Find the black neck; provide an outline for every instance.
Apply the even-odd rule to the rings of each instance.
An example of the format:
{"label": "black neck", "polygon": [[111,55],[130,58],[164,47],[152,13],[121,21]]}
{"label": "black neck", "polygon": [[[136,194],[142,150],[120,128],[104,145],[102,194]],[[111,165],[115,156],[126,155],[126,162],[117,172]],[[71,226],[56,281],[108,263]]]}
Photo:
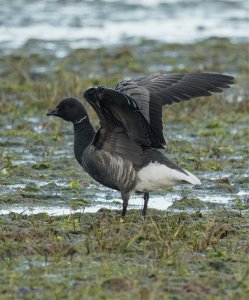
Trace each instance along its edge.
{"label": "black neck", "polygon": [[82,157],[83,153],[86,148],[91,142],[95,134],[95,132],[89,120],[89,119],[87,115],[86,118],[82,119],[82,121],[74,123],[74,153],[76,158],[80,165],[82,165]]}

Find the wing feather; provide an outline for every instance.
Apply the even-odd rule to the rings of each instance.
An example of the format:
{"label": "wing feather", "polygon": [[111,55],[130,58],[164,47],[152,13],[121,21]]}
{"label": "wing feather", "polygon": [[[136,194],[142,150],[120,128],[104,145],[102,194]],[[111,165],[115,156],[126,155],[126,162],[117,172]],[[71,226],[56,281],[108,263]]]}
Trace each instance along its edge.
{"label": "wing feather", "polygon": [[110,89],[102,87],[93,88],[86,91],[83,95],[96,111],[100,119],[101,128],[109,128],[110,124],[115,127],[121,128],[128,137],[133,141],[147,147],[161,148],[165,143],[163,135],[162,112],[162,106],[189,100],[192,98],[204,96],[210,96],[212,92],[221,93],[223,88],[228,88],[233,82],[233,77],[221,74],[203,73],[192,73],[188,74],[154,74],[147,76],[141,76],[134,79],[121,81],[116,85],[115,89]]}
{"label": "wing feather", "polygon": [[[96,88],[92,88],[84,92],[84,96],[86,99],[92,106],[98,114],[99,115],[103,116],[106,122],[103,127],[107,127],[111,125],[111,124],[122,128],[132,140],[142,145],[147,147],[162,148],[163,146],[159,141],[153,130],[151,129],[150,125],[142,112],[143,108],[141,104],[143,104],[143,100],[138,104],[133,98],[128,95],[116,90],[102,87],[98,87]],[[98,113],[99,109],[102,113]]]}
{"label": "wing feather", "polygon": [[221,74],[203,73],[192,73],[188,74],[154,74],[147,76],[143,76],[133,79],[119,82],[115,88],[116,90],[128,95],[134,99],[142,108],[142,113],[149,123],[151,128],[158,140],[162,145],[166,143],[163,136],[162,111],[162,106],[189,100],[192,98],[204,96],[210,96],[212,92],[221,93],[223,88],[228,88],[233,82],[233,77]]}

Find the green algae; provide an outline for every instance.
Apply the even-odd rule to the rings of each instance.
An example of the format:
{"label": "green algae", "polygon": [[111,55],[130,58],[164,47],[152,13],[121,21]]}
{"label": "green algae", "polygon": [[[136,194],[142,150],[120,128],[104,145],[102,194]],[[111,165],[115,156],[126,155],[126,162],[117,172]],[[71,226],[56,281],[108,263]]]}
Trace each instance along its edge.
{"label": "green algae", "polygon": [[[22,181],[21,177],[29,179],[42,180],[56,178],[66,182],[62,189],[68,199],[72,196],[68,193],[82,193],[82,185],[88,185],[95,182],[90,178],[84,175],[82,184],[82,172],[72,160],[72,150],[70,153],[71,157],[65,157],[64,153],[60,159],[53,159],[55,151],[62,151],[70,140],[68,124],[64,124],[55,119],[46,119],[45,115],[47,110],[57,104],[59,100],[67,95],[74,95],[80,98],[83,89],[93,85],[113,85],[119,80],[126,76],[132,77],[144,73],[150,73],[152,66],[155,70],[160,71],[160,67],[169,64],[172,68],[171,72],[179,72],[179,61],[185,66],[181,71],[194,71],[193,66],[197,62],[202,61],[203,65],[202,71],[222,71],[222,67],[227,66],[225,72],[235,74],[237,85],[223,94],[194,100],[178,105],[172,105],[165,110],[164,117],[167,131],[165,133],[169,140],[166,151],[168,156],[185,168],[194,172],[225,172],[230,169],[234,170],[244,169],[248,156],[248,150],[245,145],[245,140],[248,135],[248,92],[246,82],[248,72],[246,48],[245,44],[235,44],[226,39],[219,39],[213,38],[190,45],[168,44],[156,43],[152,41],[143,41],[135,47],[131,46],[94,49],[80,49],[71,51],[66,58],[59,59],[52,56],[46,57],[41,53],[34,55],[29,53],[26,44],[25,53],[20,49],[15,53],[7,55],[2,61],[4,76],[0,81],[0,86],[3,85],[1,108],[4,114],[0,124],[11,124],[11,128],[0,130],[0,137],[4,138],[0,143],[0,150],[2,157],[0,184],[5,186]],[[50,66],[47,73],[38,74],[34,77],[31,71],[38,65]],[[20,166],[19,161],[24,161],[22,151],[33,155],[29,162]],[[36,116],[35,126],[39,125],[41,132],[37,132],[34,124],[23,117]],[[96,116],[90,107],[86,105],[94,124],[98,124]],[[15,65],[18,60],[18,70],[10,72]],[[70,187],[70,183],[77,182],[78,186],[74,188]],[[139,70],[130,65],[135,64],[139,66]],[[182,137],[173,138],[175,133]],[[15,148],[24,150],[16,153]],[[9,81],[8,89],[4,88]],[[242,177],[239,182],[244,182]],[[71,145],[66,147],[70,150]],[[53,191],[52,187],[48,191]],[[238,51],[241,55],[237,56]],[[182,125],[175,128],[178,124]]]}
{"label": "green algae", "polygon": [[36,192],[41,190],[39,186],[38,186],[34,183],[29,183],[29,184],[25,186],[25,187],[21,190],[26,191]]}
{"label": "green algae", "polygon": [[10,214],[0,218],[1,231],[0,236],[0,271],[1,277],[0,296],[4,299],[12,299],[18,297],[22,299],[68,299],[68,294],[72,300],[85,298],[94,299],[98,298],[110,299],[130,299],[137,297],[144,299],[186,299],[193,298],[197,299],[210,298],[245,299],[248,292],[248,217],[247,213],[234,215],[228,211],[221,210],[210,214],[173,213],[150,210],[147,220],[143,220],[138,211],[131,211],[125,220],[120,221],[119,212],[105,210],[95,214],[77,214],[66,217],[53,217],[43,214],[29,216]]}
{"label": "green algae", "polygon": [[51,168],[51,164],[47,162],[43,162],[39,163],[36,163],[32,165],[32,169],[33,168],[37,170],[42,170]]}
{"label": "green algae", "polygon": [[190,198],[185,196],[182,199],[174,201],[172,205],[168,207],[170,208],[169,209],[185,210],[192,209],[197,210],[201,210],[205,209],[210,208],[214,209],[222,206],[221,204],[213,202],[213,203],[207,201],[203,201],[197,198]]}
{"label": "green algae", "polygon": [[[179,201],[174,201],[171,208],[182,209],[181,213],[172,211],[168,212],[149,209],[147,221],[142,218],[139,210],[129,209],[125,220],[120,220],[120,203],[111,197],[107,198],[118,210],[101,209],[98,213],[71,214],[67,216],[51,216],[45,213],[27,215],[14,213],[0,216],[0,299],[206,299],[246,299],[249,292],[248,277],[249,272],[248,249],[248,198],[238,195],[236,191],[248,189],[247,165],[249,154],[246,145],[248,138],[248,46],[242,43],[235,44],[226,39],[213,38],[190,45],[164,44],[145,40],[135,46],[73,50],[63,59],[41,53],[33,55],[31,45],[0,58],[1,117],[0,124],[0,187],[5,194],[0,194],[0,205],[46,204],[51,206],[60,203],[75,209],[96,204],[96,188],[90,187],[95,181],[84,174],[73,158],[71,126],[58,120],[45,118],[46,112],[66,96],[75,96],[82,99],[82,91],[88,87],[98,85],[114,86],[122,78],[157,72],[194,72],[198,70],[209,72],[222,72],[236,76],[236,85],[222,94],[198,99],[168,107],[164,112],[165,134],[168,139],[166,155],[186,169],[208,177],[203,179],[202,195],[208,195],[215,191],[220,195],[229,194],[234,199],[228,204],[210,203],[195,195],[197,190],[193,190]],[[99,123],[95,113],[86,105],[95,126]],[[176,192],[175,188],[159,192],[172,195]],[[38,73],[39,67],[45,67],[47,72]],[[35,117],[34,122],[26,117]],[[212,209],[209,213],[206,208]]]}
{"label": "green algae", "polygon": [[82,207],[88,206],[92,204],[88,201],[84,199],[73,199],[69,201],[69,206],[73,208]]}

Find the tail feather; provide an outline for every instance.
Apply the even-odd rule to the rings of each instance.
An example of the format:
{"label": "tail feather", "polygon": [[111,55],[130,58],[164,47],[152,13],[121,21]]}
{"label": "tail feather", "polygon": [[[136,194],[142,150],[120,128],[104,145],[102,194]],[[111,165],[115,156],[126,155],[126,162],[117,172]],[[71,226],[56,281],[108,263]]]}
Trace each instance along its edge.
{"label": "tail feather", "polygon": [[186,177],[186,180],[183,180],[193,185],[200,185],[201,183],[201,181],[194,175],[188,171],[184,169],[183,170],[188,174],[184,177]]}
{"label": "tail feather", "polygon": [[168,164],[163,164],[156,162],[151,162],[146,166],[141,169],[137,174],[138,180],[135,190],[140,192],[147,191],[152,191],[162,187],[168,187],[173,186],[179,183],[184,182],[189,183],[193,185],[200,185],[201,183],[199,179],[194,175],[188,171],[181,168],[172,163]]}

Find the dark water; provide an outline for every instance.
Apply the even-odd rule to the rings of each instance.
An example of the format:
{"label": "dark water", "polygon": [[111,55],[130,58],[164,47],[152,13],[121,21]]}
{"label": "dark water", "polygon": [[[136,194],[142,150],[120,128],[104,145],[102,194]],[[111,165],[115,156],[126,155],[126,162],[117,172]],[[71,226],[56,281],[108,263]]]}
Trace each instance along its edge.
{"label": "dark water", "polygon": [[44,48],[53,49],[59,56],[63,56],[68,48],[93,47],[104,45],[113,45],[123,43],[133,43],[141,39],[149,39],[172,43],[177,42],[186,43],[213,37],[226,37],[235,41],[248,39],[249,25],[248,17],[249,11],[249,1],[237,0],[218,0],[214,1],[204,0],[140,0],[136,1],[126,0],[87,0],[83,1],[43,0],[38,1],[24,0],[1,0],[0,17],[0,49],[10,50],[22,46],[26,43],[33,43],[34,39],[42,41]]}

